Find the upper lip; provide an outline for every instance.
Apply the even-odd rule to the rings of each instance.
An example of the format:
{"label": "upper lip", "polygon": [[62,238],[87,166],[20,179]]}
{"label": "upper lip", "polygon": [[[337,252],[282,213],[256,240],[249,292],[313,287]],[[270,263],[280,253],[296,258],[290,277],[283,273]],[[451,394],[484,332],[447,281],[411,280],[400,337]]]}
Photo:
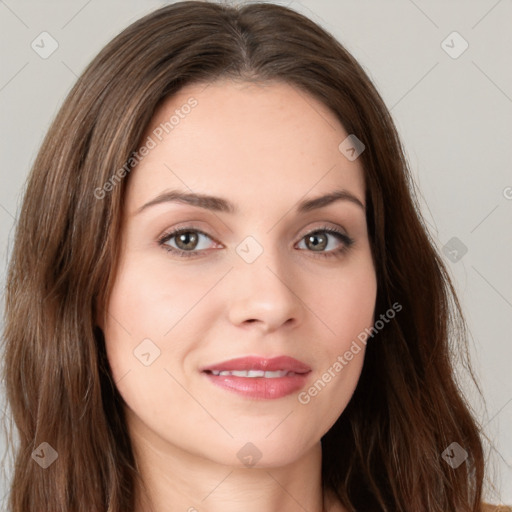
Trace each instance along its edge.
{"label": "upper lip", "polygon": [[308,365],[294,358],[287,356],[281,356],[272,358],[268,358],[256,356],[247,356],[233,359],[204,367],[200,370],[203,372],[208,371],[226,371],[249,370],[277,371],[282,370],[297,373],[307,373],[312,370]]}

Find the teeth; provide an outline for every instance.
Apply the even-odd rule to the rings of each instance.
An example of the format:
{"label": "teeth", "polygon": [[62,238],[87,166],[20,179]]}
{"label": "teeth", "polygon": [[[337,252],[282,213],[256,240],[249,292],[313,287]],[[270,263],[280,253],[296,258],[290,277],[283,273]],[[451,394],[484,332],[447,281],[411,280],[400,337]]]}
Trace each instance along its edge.
{"label": "teeth", "polygon": [[294,372],[290,372],[283,370],[274,371],[252,370],[225,371],[224,371],[211,370],[211,373],[216,376],[225,376],[230,375],[239,377],[258,378],[277,378],[295,374]]}
{"label": "teeth", "polygon": [[276,378],[285,376],[290,372],[286,371],[265,371],[265,377],[268,378]]}

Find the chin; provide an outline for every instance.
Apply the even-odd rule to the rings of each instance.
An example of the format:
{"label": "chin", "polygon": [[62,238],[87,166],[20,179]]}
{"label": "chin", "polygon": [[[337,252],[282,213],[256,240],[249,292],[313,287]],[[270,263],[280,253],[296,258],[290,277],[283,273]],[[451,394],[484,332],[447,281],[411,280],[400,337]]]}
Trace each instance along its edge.
{"label": "chin", "polygon": [[237,438],[229,441],[228,445],[215,444],[219,449],[211,456],[212,460],[218,463],[238,468],[253,468],[258,469],[283,467],[294,463],[313,449],[316,445],[320,448],[320,438],[315,442],[304,444],[304,439],[299,435],[292,437],[284,429],[282,435],[271,434],[267,437],[267,433],[248,434],[242,438]]}

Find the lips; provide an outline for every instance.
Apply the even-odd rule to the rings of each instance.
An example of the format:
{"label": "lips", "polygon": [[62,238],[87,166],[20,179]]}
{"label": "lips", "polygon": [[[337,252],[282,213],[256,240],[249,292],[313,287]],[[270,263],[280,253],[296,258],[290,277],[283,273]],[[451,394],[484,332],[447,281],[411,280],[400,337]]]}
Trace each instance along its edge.
{"label": "lips", "polygon": [[228,391],[233,392],[246,398],[257,399],[274,399],[283,397],[299,390],[304,386],[311,369],[307,364],[287,356],[281,356],[270,359],[253,356],[234,359],[202,368],[201,372],[214,384]]}

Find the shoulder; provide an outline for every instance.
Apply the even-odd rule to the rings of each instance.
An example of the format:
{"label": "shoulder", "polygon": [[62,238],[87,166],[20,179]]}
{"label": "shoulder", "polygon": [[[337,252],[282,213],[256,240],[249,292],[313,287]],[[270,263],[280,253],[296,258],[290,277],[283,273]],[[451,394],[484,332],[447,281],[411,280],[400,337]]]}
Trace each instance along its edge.
{"label": "shoulder", "polygon": [[512,512],[512,507],[504,505],[495,505],[483,503],[482,506],[482,512]]}

